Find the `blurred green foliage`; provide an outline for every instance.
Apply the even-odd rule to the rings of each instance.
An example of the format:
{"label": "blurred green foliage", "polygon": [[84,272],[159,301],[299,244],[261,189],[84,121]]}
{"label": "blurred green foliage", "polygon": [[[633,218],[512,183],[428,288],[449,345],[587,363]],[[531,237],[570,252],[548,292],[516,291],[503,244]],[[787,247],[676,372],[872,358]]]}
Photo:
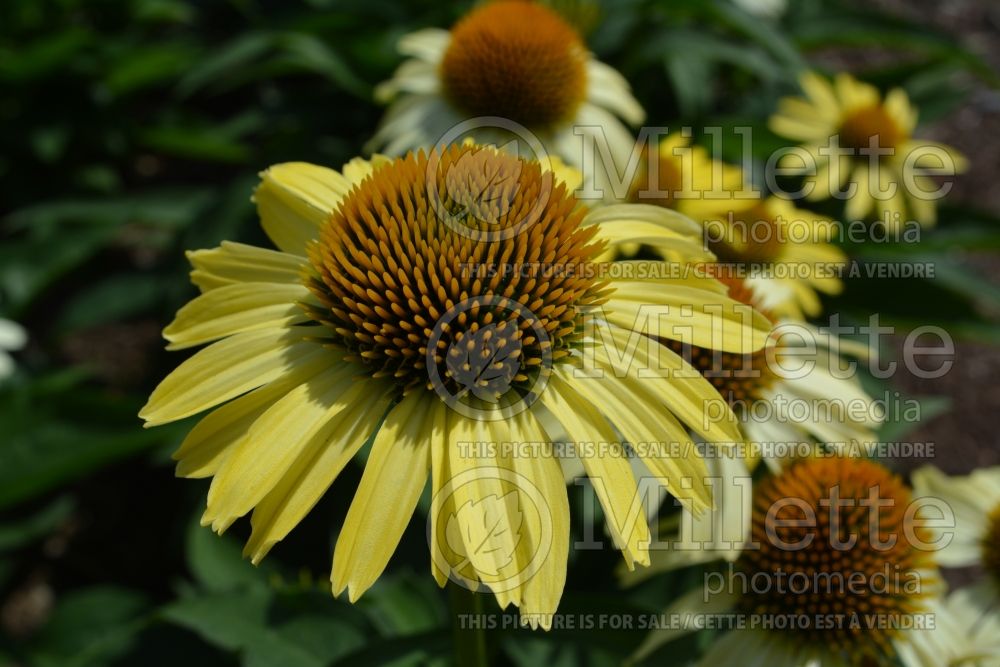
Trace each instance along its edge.
{"label": "blurred green foliage", "polygon": [[[183,252],[229,239],[263,243],[249,199],[257,172],[274,162],[304,160],[337,166],[359,153],[381,117],[370,92],[400,62],[393,45],[402,34],[422,26],[449,26],[468,6],[425,0],[230,0],[8,0],[0,6],[0,316],[23,322],[31,334],[17,374],[0,389],[0,616],[0,663],[47,666],[244,664],[254,667],[319,667],[337,664],[448,664],[453,622],[445,596],[429,577],[422,521],[416,518],[387,575],[357,606],[331,598],[326,584],[330,549],[358,473],[349,471],[307,521],[257,571],[241,559],[237,536],[218,538],[196,525],[205,485],[171,480],[169,456],[188,425],[144,431],[135,415],[148,392],[180,356],[163,354],[158,331],[191,294]],[[723,0],[605,0],[555,3],[580,23],[594,52],[629,77],[653,124],[754,128],[753,159],[762,160],[780,143],[764,126],[778,96],[793,91],[796,75],[815,50],[876,46],[902,53],[901,64],[868,70],[863,76],[883,87],[904,86],[929,121],[960,107],[973,80],[996,84],[996,73],[935,29],[829,1],[797,0],[781,22],[752,16]],[[952,332],[996,342],[1000,294],[951,257],[955,249],[1000,249],[1000,222],[990,213],[945,206],[940,226],[918,248],[881,245],[851,249],[862,261],[890,255],[933,260],[943,273],[939,280],[857,280],[832,307],[858,319],[877,309],[890,322],[906,325],[946,323]],[[642,637],[636,630],[526,632],[490,632],[489,644],[500,660],[516,664],[618,665]],[[658,612],[678,580],[660,576],[624,594],[616,590],[613,552],[575,553],[561,612]],[[679,665],[691,641],[649,660]],[[589,490],[573,489],[573,502],[582,503]],[[577,512],[573,528],[585,530]]]}

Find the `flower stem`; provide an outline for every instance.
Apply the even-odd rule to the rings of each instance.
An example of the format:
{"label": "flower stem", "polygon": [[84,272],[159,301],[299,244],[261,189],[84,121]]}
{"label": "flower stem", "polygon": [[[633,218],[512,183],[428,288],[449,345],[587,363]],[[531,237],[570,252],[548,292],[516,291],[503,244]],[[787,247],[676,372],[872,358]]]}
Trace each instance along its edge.
{"label": "flower stem", "polygon": [[488,667],[489,663],[483,600],[483,595],[471,591],[453,582],[448,583],[450,605],[453,613],[454,644],[456,664],[462,667]]}

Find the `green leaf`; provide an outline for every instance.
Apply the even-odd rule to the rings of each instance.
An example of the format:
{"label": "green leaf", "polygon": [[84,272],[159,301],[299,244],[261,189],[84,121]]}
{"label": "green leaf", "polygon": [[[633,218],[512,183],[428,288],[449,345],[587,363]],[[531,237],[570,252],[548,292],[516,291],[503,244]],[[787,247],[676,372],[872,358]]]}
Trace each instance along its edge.
{"label": "green leaf", "polygon": [[177,92],[183,99],[206,87],[228,79],[236,78],[240,71],[249,66],[272,48],[274,36],[268,32],[251,32],[235,38],[203,59],[200,64],[190,70],[178,83]]}
{"label": "green leaf", "polygon": [[686,53],[681,45],[675,45],[668,54],[664,56],[664,64],[675,93],[678,107],[682,116],[689,117],[695,116],[709,107],[712,96],[712,88],[704,83],[710,80],[712,72],[710,62],[698,53]]}
{"label": "green leaf", "polygon": [[109,71],[104,81],[110,93],[116,96],[121,96],[171,80],[189,69],[198,58],[199,50],[177,41],[138,49],[131,49],[127,56],[115,61],[113,68]]}
{"label": "green leaf", "polygon": [[778,29],[767,20],[748,13],[727,0],[715,0],[707,6],[712,15],[721,23],[739,34],[757,44],[768,52],[791,73],[806,68],[806,62],[795,45],[784,32]]}
{"label": "green leaf", "polygon": [[898,414],[888,414],[885,422],[879,432],[879,442],[898,442],[902,441],[921,424],[925,424],[936,417],[950,411],[953,404],[949,397],[939,396],[932,396],[928,397],[910,397],[906,400],[915,401],[918,406],[920,421],[910,421],[902,411]]}
{"label": "green leaf", "polygon": [[[211,644],[229,650],[242,649],[257,641],[265,625],[267,609],[270,602],[271,592],[265,589],[232,593],[223,593],[203,595],[177,601],[166,606],[160,613],[168,621],[189,629]],[[300,651],[299,653],[308,658],[308,653]]]}
{"label": "green leaf", "polygon": [[382,576],[360,602],[361,607],[384,635],[406,635],[426,632],[446,626],[447,616],[447,608],[437,587],[431,578],[409,572],[405,572],[394,576],[389,574]]}
{"label": "green leaf", "polygon": [[5,435],[0,441],[0,508],[37,496],[71,479],[76,479],[106,464],[177,439],[184,423],[154,430],[142,429],[135,415],[143,401],[137,397],[124,398],[99,392],[80,384],[78,376],[73,383],[57,391],[48,392],[44,382],[39,388],[34,381],[25,386],[9,385],[0,392],[0,431]]}
{"label": "green leaf", "polygon": [[371,98],[371,87],[356,75],[348,63],[322,40],[315,36],[304,33],[287,33],[280,36],[278,43],[288,63],[319,74],[358,97],[367,101]]}
{"label": "green leaf", "polygon": [[[382,667],[419,667],[442,664],[442,659],[452,656],[452,634],[450,630],[438,630],[421,634],[397,638],[382,638],[367,644],[362,648],[335,662],[336,667],[350,667],[356,665],[367,665]],[[450,659],[443,664],[453,664]]]}
{"label": "green leaf", "polygon": [[163,126],[146,130],[141,136],[142,144],[152,150],[187,159],[227,163],[241,163],[247,161],[251,153],[249,148],[238,141],[222,135],[213,127],[200,128],[176,126]]}
{"label": "green leaf", "polygon": [[33,667],[79,667],[109,664],[131,647],[138,633],[146,624],[144,612],[149,608],[144,594],[122,588],[103,586],[72,592],[62,598],[51,618],[39,635],[34,638],[28,650]]}
{"label": "green leaf", "polygon": [[267,568],[255,568],[250,562],[243,558],[240,546],[232,536],[224,535],[217,535],[208,528],[200,525],[198,514],[188,524],[186,551],[188,567],[197,581],[205,590],[218,593],[247,588],[261,588],[266,586]]}
{"label": "green leaf", "polygon": [[212,199],[212,190],[205,188],[171,188],[114,198],[84,199],[58,199],[19,209],[8,216],[7,221],[15,229],[24,229],[36,235],[44,231],[51,231],[53,227],[73,223],[118,226],[128,223],[149,225],[158,227],[175,228],[190,224]]}
{"label": "green leaf", "polygon": [[57,329],[62,332],[82,329],[102,324],[120,321],[148,311],[163,300],[163,277],[154,275],[132,274],[121,274],[98,282],[79,293],[67,306],[58,319]]}
{"label": "green leaf", "polygon": [[264,588],[237,593],[223,593],[194,597],[169,604],[162,613],[165,619],[191,630],[213,645],[241,653],[244,665],[255,667],[324,667],[340,656],[364,644],[364,633],[345,615],[337,612],[346,606],[325,595],[319,610],[314,604],[308,613],[276,606],[272,593]]}
{"label": "green leaf", "polygon": [[44,239],[32,239],[12,241],[0,246],[0,292],[8,310],[14,315],[44,290],[68,272],[84,263],[104,246],[112,235],[112,230],[101,228],[67,230],[51,243]]}
{"label": "green leaf", "polygon": [[70,65],[80,52],[91,43],[91,36],[84,28],[72,27],[59,32],[51,33],[31,43],[19,45],[15,53],[5,44],[0,50],[0,81],[22,82],[41,78],[53,72]]}

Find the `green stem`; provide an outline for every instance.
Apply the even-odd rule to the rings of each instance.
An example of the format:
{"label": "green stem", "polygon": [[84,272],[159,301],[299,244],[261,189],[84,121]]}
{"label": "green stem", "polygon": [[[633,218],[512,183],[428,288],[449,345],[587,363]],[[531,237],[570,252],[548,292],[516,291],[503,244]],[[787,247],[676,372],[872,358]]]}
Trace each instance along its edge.
{"label": "green stem", "polygon": [[483,595],[475,593],[453,582],[448,583],[450,605],[454,617],[453,622],[456,665],[460,667],[488,667],[489,663],[486,632],[486,622],[484,610]]}

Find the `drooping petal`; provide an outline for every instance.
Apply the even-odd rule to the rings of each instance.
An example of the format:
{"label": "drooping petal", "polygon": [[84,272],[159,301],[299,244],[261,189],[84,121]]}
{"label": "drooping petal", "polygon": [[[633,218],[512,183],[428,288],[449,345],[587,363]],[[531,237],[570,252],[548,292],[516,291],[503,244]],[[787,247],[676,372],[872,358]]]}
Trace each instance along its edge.
{"label": "drooping petal", "polygon": [[585,346],[585,355],[591,350],[599,366],[624,381],[636,392],[663,404],[690,429],[698,433],[710,442],[733,443],[743,441],[736,416],[712,384],[683,358],[667,347],[638,334],[612,326],[597,329],[602,341],[589,341],[594,347]]}
{"label": "drooping petal", "polygon": [[679,285],[658,285],[644,281],[616,280],[604,314],[608,320],[622,328],[676,340],[706,348],[744,354],[759,350],[765,345],[772,326],[768,319],[750,307],[715,292]]}
{"label": "drooping petal", "polygon": [[216,532],[222,532],[234,521],[248,512],[276,486],[302,452],[327,440],[339,425],[336,415],[355,406],[357,401],[370,400],[365,395],[366,382],[355,380],[356,367],[345,364],[321,374],[287,392],[255,421],[246,437],[228,457],[214,478],[208,494],[208,506],[202,518],[203,525],[211,525]]}
{"label": "drooping petal", "polygon": [[[541,426],[529,409],[515,415],[509,420],[511,440],[517,443],[533,443],[537,445],[537,454],[532,456],[518,456],[511,459],[515,472],[537,490],[536,497],[544,498],[545,508],[540,508],[545,514],[540,521],[525,521],[533,557],[542,559],[536,570],[528,570],[523,588],[522,619],[534,628],[539,626],[549,630],[565,585],[570,537],[568,496],[561,469]],[[519,493],[523,496],[522,507],[539,501],[520,488]]]}
{"label": "drooping petal", "polygon": [[[414,391],[391,409],[375,437],[363,475],[342,527],[335,549],[331,579],[334,594],[339,595],[346,587],[349,599],[352,603],[372,585],[387,565],[403,534],[426,483],[430,461],[431,438],[427,437],[427,426],[433,423],[433,403],[440,403],[436,396]],[[386,494],[392,495],[387,503]]]}
{"label": "drooping petal", "polygon": [[293,369],[275,380],[217,408],[201,419],[190,432],[172,457],[179,462],[175,471],[179,477],[198,478],[207,477],[216,473],[225,457],[247,434],[254,421],[288,390],[338,363],[338,358],[327,351],[317,347]]}
{"label": "drooping petal", "polygon": [[391,387],[373,385],[365,392],[372,400],[358,400],[330,418],[323,428],[320,436],[311,439],[308,447],[299,456],[277,484],[254,508],[251,520],[253,531],[243,553],[256,564],[264,557],[273,545],[285,537],[315,505],[344,468],[377,429],[390,402]]}
{"label": "drooping petal", "polygon": [[633,447],[640,458],[654,474],[664,480],[668,491],[695,511],[711,506],[711,494],[706,484],[707,470],[690,436],[660,402],[637,390],[635,383],[616,377],[613,371],[606,370],[598,377],[573,376],[570,370],[559,369],[564,381],[572,382],[575,389],[592,404],[601,406],[602,411],[622,435]]}
{"label": "drooping petal", "polygon": [[645,117],[645,112],[640,104],[633,96],[628,82],[621,74],[611,67],[598,61],[592,59],[587,62],[588,84],[587,88],[589,101],[610,110],[625,120],[629,125],[636,126],[642,123]]}
{"label": "drooping petal", "polygon": [[580,458],[604,511],[612,537],[617,547],[622,550],[627,565],[631,570],[636,562],[649,565],[648,545],[650,536],[636,482],[626,453],[606,419],[587,401],[558,375],[553,375],[540,399],[562,426],[571,442],[577,446]]}

